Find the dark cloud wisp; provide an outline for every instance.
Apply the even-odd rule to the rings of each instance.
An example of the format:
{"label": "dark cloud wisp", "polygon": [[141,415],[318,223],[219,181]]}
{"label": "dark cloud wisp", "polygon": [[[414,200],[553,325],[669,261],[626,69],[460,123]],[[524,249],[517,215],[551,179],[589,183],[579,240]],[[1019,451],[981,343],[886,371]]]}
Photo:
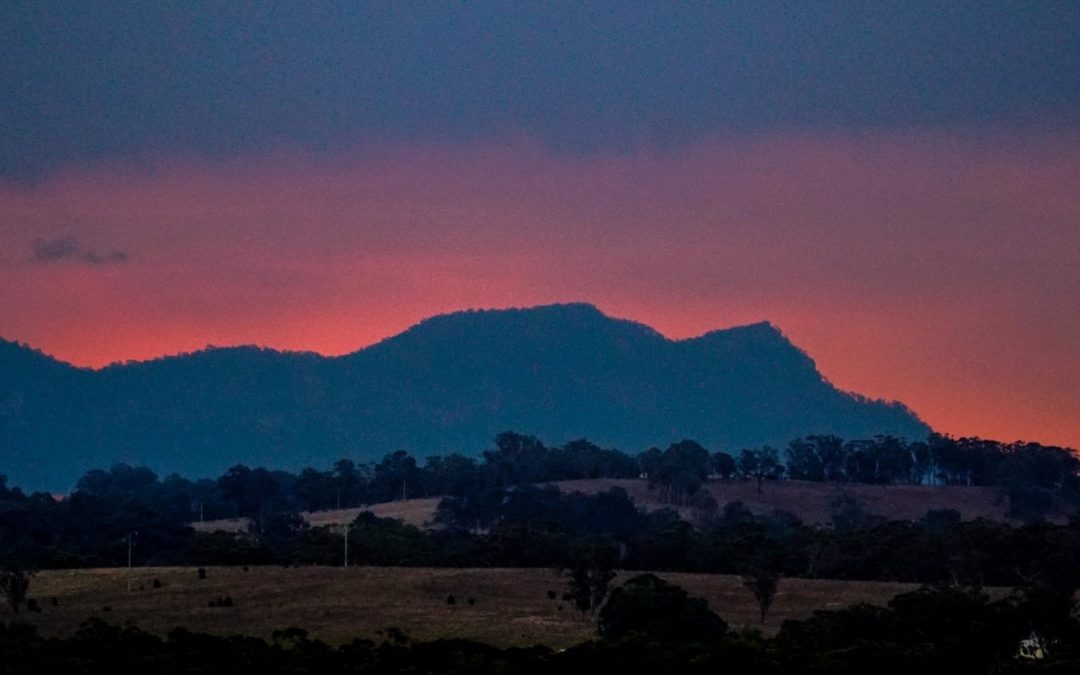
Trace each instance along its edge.
{"label": "dark cloud wisp", "polygon": [[69,236],[62,236],[49,239],[35,239],[32,244],[32,260],[42,263],[69,260],[91,265],[100,265],[122,263],[129,259],[129,253],[116,249],[111,249],[102,252],[85,247],[76,238]]}

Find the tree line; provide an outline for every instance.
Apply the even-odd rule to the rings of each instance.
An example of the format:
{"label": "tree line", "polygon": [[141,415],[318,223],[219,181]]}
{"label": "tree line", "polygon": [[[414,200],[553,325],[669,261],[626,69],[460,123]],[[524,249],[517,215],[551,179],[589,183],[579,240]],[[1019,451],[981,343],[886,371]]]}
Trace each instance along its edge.
{"label": "tree line", "polygon": [[496,437],[494,447],[476,458],[458,454],[428,457],[422,462],[403,450],[386,454],[379,462],[358,464],[346,457],[336,462],[329,471],[308,467],[297,473],[236,465],[216,479],[190,480],[175,474],[160,479],[151,469],[118,464],[107,470],[93,469],[79,479],[72,494],[106,498],[121,497],[154,504],[178,522],[244,517],[257,519],[274,512],[335,510],[411,498],[462,494],[480,488],[590,478],[636,478],[641,471],[634,457],[620,451],[601,448],[583,439],[557,447],[547,447],[534,438],[507,432]]}
{"label": "tree line", "polygon": [[[1070,449],[1024,442],[1008,443],[972,438],[952,438],[935,434],[920,442],[888,437],[846,441],[835,436],[819,435],[792,440],[785,449],[767,447],[711,452],[693,440],[682,440],[663,449],[655,447],[635,455],[601,447],[583,439],[552,448],[533,437],[506,431],[494,439],[494,447],[474,457],[457,454],[428,457],[422,462],[403,450],[389,453],[376,463],[358,463],[343,457],[329,471],[308,467],[297,473],[236,465],[216,479],[191,480],[174,474],[161,479],[149,468],[123,465],[89,471],[77,482],[72,496],[120,497],[150,504],[176,522],[243,517],[257,519],[274,512],[332,510],[417,497],[458,496],[486,489],[578,479],[645,477],[664,502],[689,506],[709,477],[758,482],[785,479],[840,483],[999,486],[1017,505],[1019,517],[1044,514],[1054,506],[1080,504],[1080,458]],[[0,490],[17,491],[1,479]]]}

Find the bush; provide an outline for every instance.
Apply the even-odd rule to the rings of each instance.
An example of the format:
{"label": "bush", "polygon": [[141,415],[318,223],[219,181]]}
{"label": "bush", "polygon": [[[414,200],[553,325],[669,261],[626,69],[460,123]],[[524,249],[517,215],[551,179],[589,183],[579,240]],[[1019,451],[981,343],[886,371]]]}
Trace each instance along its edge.
{"label": "bush", "polygon": [[225,596],[220,596],[216,599],[211,599],[207,605],[211,608],[230,608],[234,606],[234,603],[231,597],[227,595]]}
{"label": "bush", "polygon": [[659,641],[672,642],[709,642],[722,638],[728,630],[726,622],[708,608],[707,602],[700,598],[691,598],[683,588],[666,582],[652,574],[643,574],[630,579],[622,586],[615,589],[599,613],[598,628],[601,636],[610,640],[636,635]]}

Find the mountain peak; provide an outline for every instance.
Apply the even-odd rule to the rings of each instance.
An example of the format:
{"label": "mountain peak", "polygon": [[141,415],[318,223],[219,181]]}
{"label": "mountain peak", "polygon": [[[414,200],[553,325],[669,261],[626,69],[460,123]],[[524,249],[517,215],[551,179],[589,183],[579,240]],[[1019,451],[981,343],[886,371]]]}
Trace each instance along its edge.
{"label": "mountain peak", "polygon": [[782,444],[804,435],[925,437],[930,429],[907,409],[839,392],[818,373],[812,360],[768,321],[719,330],[686,340],[670,340],[643,324],[608,316],[589,303],[569,303],[527,308],[474,310],[432,317],[387,340],[337,359],[249,346],[211,349],[140,364],[118,364],[101,371],[75,370],[15,343],[0,343],[0,471],[26,485],[66,490],[82,471],[120,461],[198,476],[220,473],[238,462],[290,469],[327,465],[343,456],[371,462],[391,450],[404,449],[419,455],[482,451],[497,433],[512,429],[557,445],[578,437],[631,452],[689,437],[714,450]]}
{"label": "mountain peak", "polygon": [[498,308],[471,308],[435,315],[421,320],[417,325],[422,325],[452,320],[498,319],[507,317],[528,318],[561,318],[565,319],[600,318],[611,319],[594,305],[586,302],[570,302],[568,303],[553,303],[544,305]]}
{"label": "mountain peak", "polygon": [[694,339],[698,339],[716,337],[729,337],[735,335],[757,338],[780,338],[787,340],[780,328],[766,319],[758,322],[710,330]]}
{"label": "mountain peak", "polygon": [[[572,302],[525,307],[470,309],[432,316],[421,321],[400,334],[387,338],[373,347],[381,349],[391,345],[408,345],[417,340],[432,340],[439,341],[462,340],[468,342],[476,340],[493,339],[498,335],[507,340],[511,335],[532,343],[548,341],[561,342],[574,339],[591,342],[595,338],[614,333],[649,340],[665,340],[662,335],[650,327],[633,321],[609,316],[590,303]],[[370,347],[354,352],[352,356],[366,352]]]}

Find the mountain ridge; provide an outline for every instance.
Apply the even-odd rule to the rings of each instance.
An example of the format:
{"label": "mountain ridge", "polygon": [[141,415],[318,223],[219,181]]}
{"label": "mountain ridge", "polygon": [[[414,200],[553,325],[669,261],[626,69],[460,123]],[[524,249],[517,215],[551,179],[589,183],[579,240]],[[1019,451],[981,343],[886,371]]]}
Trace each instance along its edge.
{"label": "mountain ridge", "polygon": [[592,309],[600,316],[610,321],[623,323],[642,328],[671,343],[691,342],[705,340],[715,335],[722,335],[738,331],[766,328],[787,340],[782,331],[770,321],[766,320],[709,330],[699,335],[677,338],[669,337],[646,324],[629,319],[608,316],[591,303],[581,302],[543,304],[532,307],[486,308],[473,308],[438,314],[426,317],[400,332],[354,350],[340,354],[326,354],[313,350],[280,348],[264,344],[248,343],[229,345],[219,345],[209,344],[199,349],[162,354],[142,359],[126,359],[114,361],[100,366],[87,366],[73,363],[26,342],[0,336],[0,348],[6,346],[18,348],[45,358],[58,364],[78,370],[96,372],[111,368],[198,355],[207,352],[245,351],[250,352],[269,352],[281,355],[293,355],[314,356],[330,360],[347,358],[388,341],[394,340],[416,329],[427,326],[445,318],[493,313],[541,310],[579,306]]}
{"label": "mountain ridge", "polygon": [[676,341],[641,323],[609,317],[591,304],[574,303],[524,308],[456,312],[430,317],[385,340],[337,357],[254,346],[216,347],[141,361],[115,363],[96,370],[77,367],[15,342],[0,341],[0,472],[17,481],[66,489],[83,470],[120,461],[193,475],[211,475],[239,462],[292,469],[308,464],[326,466],[343,455],[367,462],[400,447],[422,456],[456,451],[478,455],[498,432],[511,429],[557,444],[581,437],[631,452],[690,436],[715,449],[781,443],[812,432],[864,438],[878,433],[922,437],[930,428],[901,403],[872,400],[835,388],[818,372],[814,360],[768,321],[716,330]]}

